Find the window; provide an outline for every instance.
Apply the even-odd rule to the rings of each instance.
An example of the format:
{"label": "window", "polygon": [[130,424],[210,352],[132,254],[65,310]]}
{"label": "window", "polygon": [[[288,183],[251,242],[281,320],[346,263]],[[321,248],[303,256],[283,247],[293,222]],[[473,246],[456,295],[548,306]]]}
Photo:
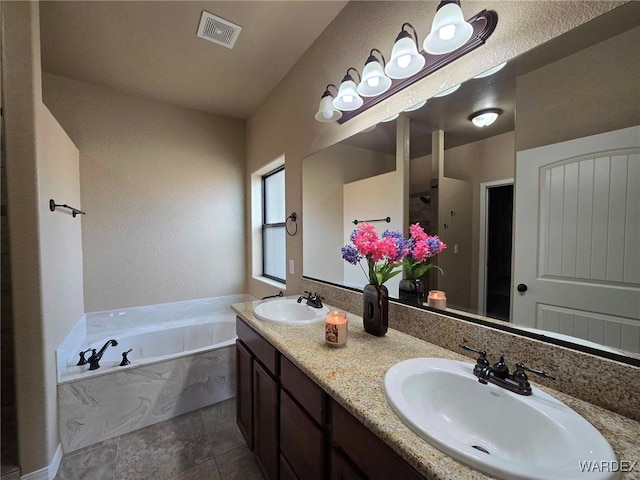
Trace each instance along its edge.
{"label": "window", "polygon": [[286,219],[285,208],[285,174],[284,165],[262,177],[262,203],[263,207],[262,230],[263,276],[286,284],[286,242],[285,223]]}

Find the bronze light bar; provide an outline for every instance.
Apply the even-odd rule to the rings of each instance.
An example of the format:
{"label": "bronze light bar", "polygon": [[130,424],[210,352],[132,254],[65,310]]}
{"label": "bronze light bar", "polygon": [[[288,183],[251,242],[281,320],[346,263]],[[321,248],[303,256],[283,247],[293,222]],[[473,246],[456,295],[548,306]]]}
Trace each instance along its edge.
{"label": "bronze light bar", "polygon": [[340,125],[398,92],[472,51],[484,44],[496,28],[498,17],[497,12],[490,10],[484,10],[467,20],[473,26],[473,32],[471,38],[461,47],[449,53],[441,55],[433,55],[428,53],[423,50],[419,53],[425,58],[426,62],[423,68],[416,74],[406,79],[392,80],[392,85],[386,92],[374,97],[365,97],[362,106],[356,110],[344,112],[341,118],[337,120]]}

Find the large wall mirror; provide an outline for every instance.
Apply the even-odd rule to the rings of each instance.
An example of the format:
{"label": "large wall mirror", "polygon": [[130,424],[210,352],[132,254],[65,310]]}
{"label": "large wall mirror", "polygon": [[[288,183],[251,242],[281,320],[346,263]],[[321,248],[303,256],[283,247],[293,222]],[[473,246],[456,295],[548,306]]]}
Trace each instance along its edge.
{"label": "large wall mirror", "polygon": [[[429,234],[437,234],[449,247],[436,258],[445,275],[433,269],[423,279],[428,288],[446,291],[448,313],[517,331],[545,340],[634,363],[640,359],[640,48],[640,3],[630,2],[537,48],[511,60],[498,71],[469,79],[447,95],[430,98],[418,109],[399,113],[409,121],[409,159],[400,159],[403,149],[397,139],[398,123],[406,131],[408,121],[384,122],[309,157],[303,162],[304,277],[362,290],[367,281],[361,270],[342,261],[340,250],[355,227],[353,221],[371,220],[381,234],[385,229],[407,231],[409,224],[419,222]],[[493,124],[479,129],[469,119],[474,112],[496,108],[502,112]],[[408,183],[397,174],[404,160],[410,166]],[[398,278],[388,282],[390,296],[398,298]]]}

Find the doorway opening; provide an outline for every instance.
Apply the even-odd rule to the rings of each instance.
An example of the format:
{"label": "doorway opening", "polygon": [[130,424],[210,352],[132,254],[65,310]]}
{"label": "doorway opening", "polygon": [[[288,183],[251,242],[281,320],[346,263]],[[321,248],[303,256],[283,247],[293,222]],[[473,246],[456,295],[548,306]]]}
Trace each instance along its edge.
{"label": "doorway opening", "polygon": [[501,181],[481,183],[481,197],[480,268],[478,298],[479,310],[485,316],[502,320],[509,321],[510,316],[511,298],[512,237],[513,233],[513,178]]}

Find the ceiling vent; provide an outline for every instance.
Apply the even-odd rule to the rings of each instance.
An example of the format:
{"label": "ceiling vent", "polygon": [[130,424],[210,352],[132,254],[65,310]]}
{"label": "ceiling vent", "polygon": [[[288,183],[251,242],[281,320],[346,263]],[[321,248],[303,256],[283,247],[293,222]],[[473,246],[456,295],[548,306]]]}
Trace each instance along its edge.
{"label": "ceiling vent", "polygon": [[221,45],[231,49],[234,45],[241,30],[241,27],[205,11],[203,11],[198,29],[197,36],[204,39]]}

